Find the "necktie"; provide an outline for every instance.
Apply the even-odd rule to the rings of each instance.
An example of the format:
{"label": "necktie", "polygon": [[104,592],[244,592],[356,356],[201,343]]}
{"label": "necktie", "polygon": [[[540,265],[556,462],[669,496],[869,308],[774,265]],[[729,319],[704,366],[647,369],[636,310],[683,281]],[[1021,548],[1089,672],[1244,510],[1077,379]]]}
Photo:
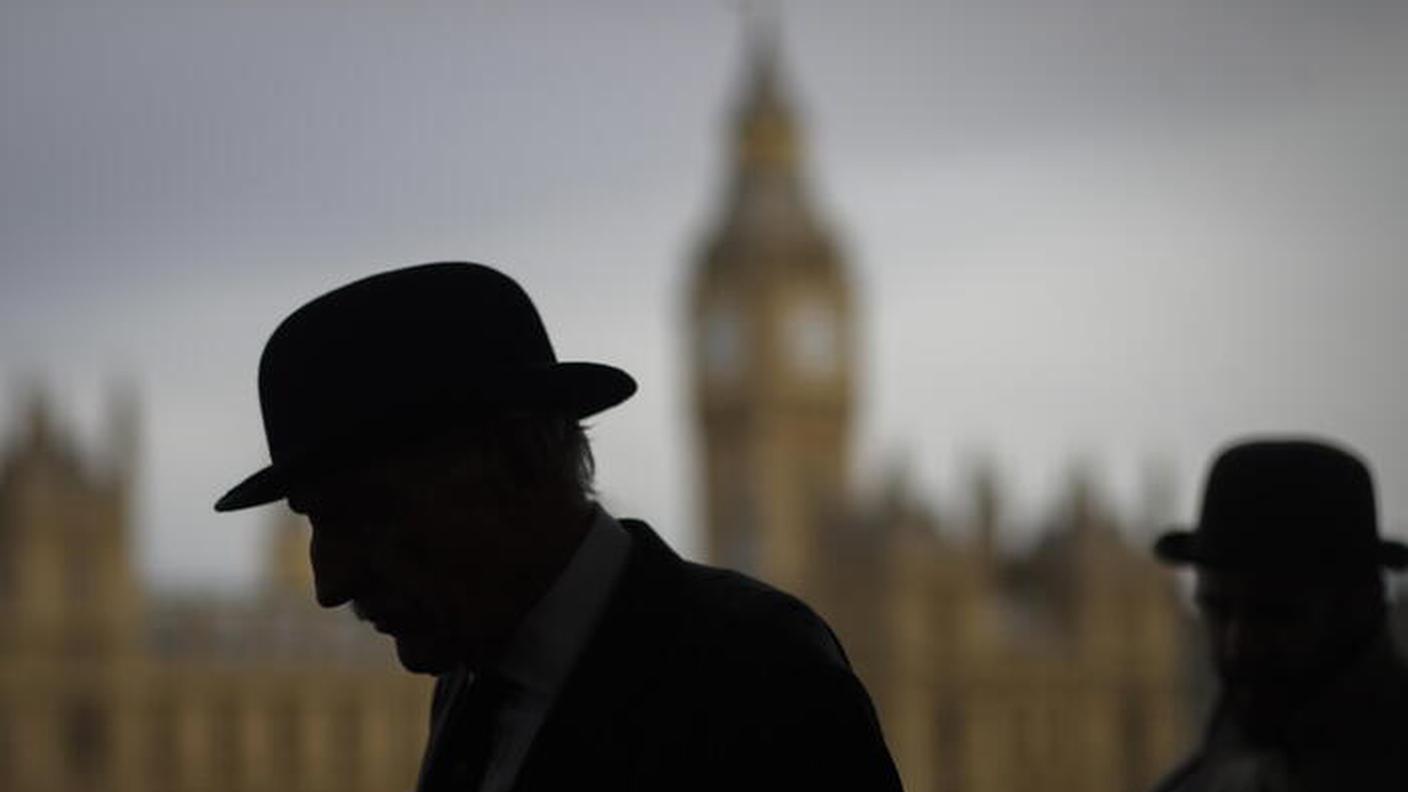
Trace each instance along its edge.
{"label": "necktie", "polygon": [[446,724],[441,747],[437,754],[430,775],[430,781],[426,786],[427,792],[475,792],[481,785],[491,756],[495,735],[495,720],[510,686],[504,679],[489,673],[482,673],[475,678],[465,693],[454,702]]}

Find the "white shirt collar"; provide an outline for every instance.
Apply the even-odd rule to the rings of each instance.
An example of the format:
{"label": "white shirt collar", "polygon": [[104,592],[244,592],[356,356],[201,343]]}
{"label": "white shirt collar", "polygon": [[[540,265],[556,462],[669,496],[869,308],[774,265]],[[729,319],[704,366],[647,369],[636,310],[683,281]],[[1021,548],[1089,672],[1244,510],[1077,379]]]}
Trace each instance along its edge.
{"label": "white shirt collar", "polygon": [[552,697],[565,680],[600,620],[629,555],[630,537],[611,515],[598,506],[592,523],[570,560],[542,598],[533,606],[519,626],[497,665],[499,673],[526,689]]}

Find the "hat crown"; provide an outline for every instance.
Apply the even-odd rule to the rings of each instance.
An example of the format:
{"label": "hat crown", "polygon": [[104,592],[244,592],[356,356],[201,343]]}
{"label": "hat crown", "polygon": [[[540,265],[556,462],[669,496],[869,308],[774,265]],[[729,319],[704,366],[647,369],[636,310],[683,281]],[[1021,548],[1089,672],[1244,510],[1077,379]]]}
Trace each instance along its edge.
{"label": "hat crown", "polygon": [[259,375],[260,402],[271,455],[276,462],[298,456],[304,446],[327,443],[333,436],[360,429],[389,415],[413,413],[436,401],[467,396],[499,376],[552,365],[557,360],[540,317],[527,294],[510,277],[481,264],[439,262],[378,273],[327,292],[296,310],[275,329],[261,357]]}
{"label": "hat crown", "polygon": [[1198,530],[1212,542],[1241,544],[1248,542],[1264,543],[1274,541],[1306,551],[1341,552],[1346,549],[1359,550],[1377,543],[1377,524],[1374,489],[1368,468],[1360,459],[1345,450],[1316,441],[1254,441],[1229,448],[1218,457],[1209,473]]}

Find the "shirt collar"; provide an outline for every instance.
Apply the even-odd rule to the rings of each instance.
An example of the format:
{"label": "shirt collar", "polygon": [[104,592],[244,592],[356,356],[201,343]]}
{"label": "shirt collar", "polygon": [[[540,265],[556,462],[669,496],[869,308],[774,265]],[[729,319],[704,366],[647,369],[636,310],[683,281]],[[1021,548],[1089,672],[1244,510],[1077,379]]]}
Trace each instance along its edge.
{"label": "shirt collar", "polygon": [[565,567],[544,595],[529,611],[496,665],[499,674],[530,691],[551,696],[561,686],[590,637],[626,564],[631,540],[629,535],[610,514],[598,505],[591,525]]}

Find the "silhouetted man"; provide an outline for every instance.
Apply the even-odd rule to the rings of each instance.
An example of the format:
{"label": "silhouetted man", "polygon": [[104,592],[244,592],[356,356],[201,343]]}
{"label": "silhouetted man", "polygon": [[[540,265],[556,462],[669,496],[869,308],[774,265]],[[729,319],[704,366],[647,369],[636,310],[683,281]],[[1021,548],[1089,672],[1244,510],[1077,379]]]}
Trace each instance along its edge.
{"label": "silhouetted man", "polygon": [[318,601],[327,608],[349,603],[358,615],[394,639],[399,660],[410,671],[437,675],[431,730],[419,780],[422,792],[532,790],[809,789],[896,790],[900,786],[870,702],[827,626],[800,601],[744,576],[685,562],[642,522],[615,519],[592,500],[592,457],[580,420],[628,399],[636,383],[620,369],[598,364],[558,362],[530,298],[510,278],[480,264],[439,263],[381,273],[324,294],[293,313],[273,332],[260,361],[259,392],[272,463],[231,490],[215,507],[223,511],[284,499],[312,521],[311,557]]}
{"label": "silhouetted man", "polygon": [[1159,787],[1164,792],[1290,792],[1402,790],[1408,788],[1408,673],[1387,632],[1383,568],[1402,569],[1408,562],[1408,546],[1379,539],[1373,485],[1366,465],[1349,452],[1316,441],[1251,441],[1225,449],[1215,462],[1207,480],[1200,520],[1195,530],[1168,532],[1155,545],[1156,554],[1167,563],[1196,566],[1196,599],[1207,626],[1213,662],[1221,684],[1220,697],[1198,753]]}

